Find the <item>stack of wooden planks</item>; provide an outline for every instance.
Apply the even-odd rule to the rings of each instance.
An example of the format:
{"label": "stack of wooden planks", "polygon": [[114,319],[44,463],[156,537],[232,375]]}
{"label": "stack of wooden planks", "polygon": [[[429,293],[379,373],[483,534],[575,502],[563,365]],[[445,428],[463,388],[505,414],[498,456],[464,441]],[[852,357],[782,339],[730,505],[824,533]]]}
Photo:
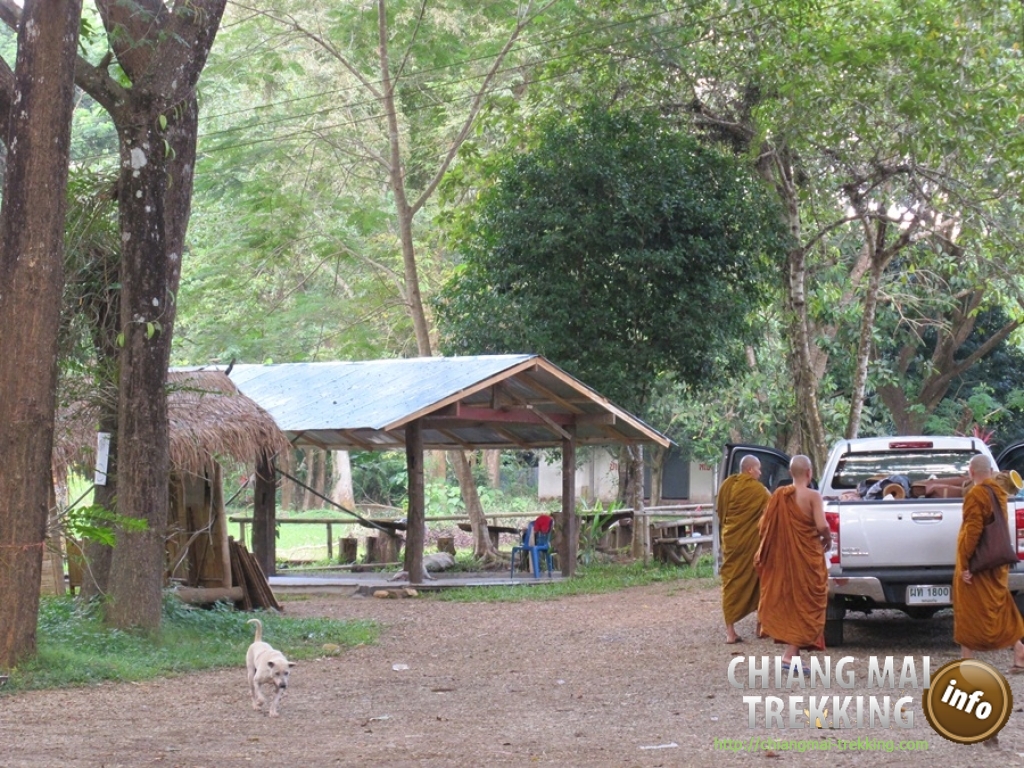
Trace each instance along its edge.
{"label": "stack of wooden planks", "polygon": [[232,583],[242,589],[242,598],[235,606],[243,610],[266,609],[273,608],[277,610],[282,610],[281,606],[276,599],[262,570],[255,558],[246,548],[243,544],[230,538],[229,543]]}

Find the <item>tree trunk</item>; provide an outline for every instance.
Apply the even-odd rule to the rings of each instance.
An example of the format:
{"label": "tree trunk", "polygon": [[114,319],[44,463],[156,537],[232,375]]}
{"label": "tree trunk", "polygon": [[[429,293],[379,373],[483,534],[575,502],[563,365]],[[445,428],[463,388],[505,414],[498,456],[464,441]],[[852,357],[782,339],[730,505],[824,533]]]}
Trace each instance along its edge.
{"label": "tree trunk", "polygon": [[657,507],[662,504],[662,490],[664,475],[664,467],[666,458],[668,454],[668,449],[657,446],[652,449],[650,458],[651,476],[650,506]]}
{"label": "tree trunk", "polygon": [[487,472],[489,486],[494,489],[501,489],[501,461],[502,453],[500,449],[490,449],[482,452]]}
{"label": "tree trunk", "polygon": [[422,422],[415,420],[406,427],[405,435],[408,476],[408,511],[404,565],[410,583],[421,583],[428,578],[423,562],[423,550],[425,538],[425,497],[424,490]]}
{"label": "tree trunk", "polygon": [[[872,347],[872,340],[877,309],[878,297],[884,265],[873,263],[864,299],[863,310],[858,347],[854,380],[850,400],[850,410],[844,435],[846,439],[858,438],[860,423],[867,386],[867,377]],[[818,464],[819,469],[823,466]]]}
{"label": "tree trunk", "polygon": [[484,559],[496,557],[497,553],[490,539],[489,530],[476,487],[470,462],[463,451],[450,451],[449,454],[458,478],[462,498],[471,525],[473,540],[473,556],[479,559]]}
{"label": "tree trunk", "polygon": [[[281,510],[287,512],[295,509],[295,496],[298,489],[294,481],[283,477],[281,487]],[[281,454],[285,464],[281,468],[290,474],[295,475],[296,471],[295,469],[298,464],[296,460],[297,450],[293,449]]]}
{"label": "tree trunk", "polygon": [[56,403],[58,329],[63,281],[63,246],[75,59],[81,11],[80,0],[29,0],[22,10],[15,75],[4,66],[5,105],[18,105],[3,116],[8,153],[0,225],[0,399],[0,561],[0,668],[9,669],[35,654],[41,572],[50,494],[54,414]]}
{"label": "tree trunk", "polygon": [[182,159],[189,158],[187,167],[168,157],[158,122],[140,115],[137,123],[121,130],[120,219],[126,237],[122,277],[122,330],[124,341],[121,355],[118,420],[120,432],[119,461],[119,513],[146,522],[145,530],[120,529],[112,559],[106,618],[112,626],[155,629],[159,626],[165,565],[164,538],[168,518],[169,442],[166,386],[180,267],[189,200],[179,190],[192,188],[191,164],[194,159],[196,108],[195,100],[180,106],[179,116],[166,134],[176,133]]}
{"label": "tree trunk", "polygon": [[646,557],[646,523],[643,514],[644,505],[643,482],[643,448],[638,443],[626,446],[629,457],[629,466],[628,471],[629,477],[630,505],[633,510],[632,556],[637,559]]}
{"label": "tree trunk", "polygon": [[308,511],[322,508],[322,502],[316,492],[323,492],[324,460],[325,456],[323,451],[313,447],[305,449],[307,471],[306,476],[306,487],[303,508]]}
{"label": "tree trunk", "polygon": [[350,454],[346,451],[335,451],[333,455],[334,481],[330,497],[335,503],[354,511],[355,503],[352,481]]}
{"label": "tree trunk", "polygon": [[164,575],[164,536],[168,513],[169,461],[167,410],[165,386],[176,308],[175,303],[190,211],[197,138],[197,83],[219,26],[226,0],[193,0],[171,6],[139,0],[95,0],[111,47],[130,88],[113,79],[105,68],[79,62],[75,81],[110,113],[118,132],[121,168],[117,187],[123,252],[121,310],[122,340],[118,403],[119,448],[118,513],[145,521],[145,531],[120,529],[111,564],[106,620],[115,627],[153,629],[159,626]]}

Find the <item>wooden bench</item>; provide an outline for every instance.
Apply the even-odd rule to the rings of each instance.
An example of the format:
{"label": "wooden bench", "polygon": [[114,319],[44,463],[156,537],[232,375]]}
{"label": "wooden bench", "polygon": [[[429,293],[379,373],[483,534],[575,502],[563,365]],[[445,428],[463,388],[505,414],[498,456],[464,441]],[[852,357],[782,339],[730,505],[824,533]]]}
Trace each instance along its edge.
{"label": "wooden bench", "polygon": [[659,521],[651,524],[651,542],[654,555],[663,561],[681,565],[693,565],[702,554],[711,551],[713,540],[712,526],[713,516],[701,513],[666,521]]}

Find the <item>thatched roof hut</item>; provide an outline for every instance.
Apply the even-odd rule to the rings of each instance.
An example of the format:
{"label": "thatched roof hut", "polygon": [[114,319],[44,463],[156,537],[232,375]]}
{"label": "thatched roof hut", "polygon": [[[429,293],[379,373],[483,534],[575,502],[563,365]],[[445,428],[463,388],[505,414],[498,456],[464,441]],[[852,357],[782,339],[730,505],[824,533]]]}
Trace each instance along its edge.
{"label": "thatched roof hut", "polygon": [[[290,444],[271,416],[262,408],[240,392],[226,374],[220,371],[170,371],[168,378],[168,408],[171,474],[169,480],[170,505],[167,531],[163,532],[167,546],[167,576],[190,587],[229,588],[233,586],[220,462],[227,457],[253,469],[261,455],[271,456],[289,450]],[[54,477],[64,478],[71,468],[91,475],[96,464],[97,436],[100,409],[96,404],[80,402],[59,411],[56,424],[53,460]]]}
{"label": "thatched roof hut", "polygon": [[[228,457],[252,467],[261,451],[272,455],[289,449],[290,444],[271,416],[252,400],[241,393],[227,375],[220,371],[171,371],[168,376],[168,412],[170,435],[170,460],[172,472],[200,476],[209,472],[219,457]],[[95,404],[76,403],[58,413],[55,435],[53,468],[56,477],[62,477],[72,468],[91,473],[95,465],[96,431],[99,409]]]}

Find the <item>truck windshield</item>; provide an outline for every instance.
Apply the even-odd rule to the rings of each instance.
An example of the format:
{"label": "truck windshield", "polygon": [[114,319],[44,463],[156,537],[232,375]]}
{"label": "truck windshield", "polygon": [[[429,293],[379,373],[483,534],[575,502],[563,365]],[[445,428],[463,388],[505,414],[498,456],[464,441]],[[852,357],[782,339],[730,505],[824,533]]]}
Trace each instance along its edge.
{"label": "truck windshield", "polygon": [[925,451],[901,450],[847,454],[839,460],[831,485],[839,489],[856,489],[859,483],[866,480],[876,480],[895,475],[906,475],[912,483],[932,478],[966,476],[969,462],[978,453],[973,451]]}

